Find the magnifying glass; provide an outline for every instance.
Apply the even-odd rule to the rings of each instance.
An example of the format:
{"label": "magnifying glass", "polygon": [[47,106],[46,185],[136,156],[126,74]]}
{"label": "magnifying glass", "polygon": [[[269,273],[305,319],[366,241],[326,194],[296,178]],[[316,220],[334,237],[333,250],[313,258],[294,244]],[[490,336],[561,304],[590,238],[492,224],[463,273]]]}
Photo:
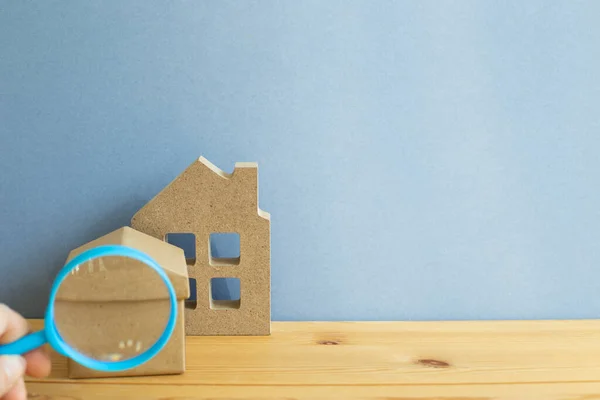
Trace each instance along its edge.
{"label": "magnifying glass", "polygon": [[137,367],[152,359],[168,342],[173,332],[177,317],[177,307],[175,291],[166,273],[152,258],[137,249],[120,245],[107,245],[92,248],[81,253],[72,259],[62,268],[54,282],[45,316],[45,326],[43,330],[28,335],[12,343],[0,345],[0,355],[21,355],[48,343],[59,353],[90,369],[108,372],[119,372]]}

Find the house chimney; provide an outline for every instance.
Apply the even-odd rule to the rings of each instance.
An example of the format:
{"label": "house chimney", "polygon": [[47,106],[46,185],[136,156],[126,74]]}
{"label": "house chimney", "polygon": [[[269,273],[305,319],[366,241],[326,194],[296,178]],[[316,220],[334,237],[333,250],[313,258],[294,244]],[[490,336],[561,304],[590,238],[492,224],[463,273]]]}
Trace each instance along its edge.
{"label": "house chimney", "polygon": [[247,204],[255,210],[258,206],[258,164],[255,162],[236,162],[232,178],[236,183],[242,192],[247,193],[247,197],[251,203]]}

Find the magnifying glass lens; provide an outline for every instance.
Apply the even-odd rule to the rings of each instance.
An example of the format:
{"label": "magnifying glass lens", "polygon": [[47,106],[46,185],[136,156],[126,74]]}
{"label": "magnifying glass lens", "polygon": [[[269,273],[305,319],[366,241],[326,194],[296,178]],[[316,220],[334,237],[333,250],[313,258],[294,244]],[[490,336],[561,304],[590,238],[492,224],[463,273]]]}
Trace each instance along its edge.
{"label": "magnifying glass lens", "polygon": [[170,318],[170,308],[169,291],[162,278],[155,270],[139,260],[123,256],[104,256],[86,262],[76,266],[62,282],[57,291],[54,307],[54,319],[57,332],[63,341],[79,353],[102,362],[117,362],[133,358],[142,354],[153,346],[165,331]]}

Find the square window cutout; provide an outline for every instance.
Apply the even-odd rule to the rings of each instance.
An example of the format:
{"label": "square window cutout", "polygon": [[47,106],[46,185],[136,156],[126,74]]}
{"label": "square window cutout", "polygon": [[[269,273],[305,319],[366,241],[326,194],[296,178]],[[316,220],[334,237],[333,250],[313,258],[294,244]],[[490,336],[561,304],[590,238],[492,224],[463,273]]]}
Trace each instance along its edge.
{"label": "square window cutout", "polygon": [[184,253],[186,260],[187,265],[194,265],[196,261],[196,238],[194,234],[190,233],[168,233],[165,237],[165,241],[184,250]]}
{"label": "square window cutout", "polygon": [[240,235],[237,233],[211,233],[209,240],[209,264],[215,266],[232,266],[239,265],[240,261]]}
{"label": "square window cutout", "polygon": [[241,301],[241,288],[240,279],[236,278],[212,278],[210,284],[210,301],[212,309],[239,309]]}
{"label": "square window cutout", "polygon": [[190,293],[190,297],[184,301],[184,307],[187,309],[195,310],[197,307],[197,284],[196,279],[193,278],[189,278]]}

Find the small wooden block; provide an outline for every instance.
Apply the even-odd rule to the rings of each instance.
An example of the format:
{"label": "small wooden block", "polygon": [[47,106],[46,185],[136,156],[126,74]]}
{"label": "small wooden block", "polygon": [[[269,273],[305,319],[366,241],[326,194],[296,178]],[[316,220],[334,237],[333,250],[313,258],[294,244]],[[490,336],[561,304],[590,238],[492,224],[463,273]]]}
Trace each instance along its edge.
{"label": "small wooden block", "polygon": [[[186,334],[191,336],[210,335],[269,335],[271,331],[270,264],[270,214],[261,210],[258,205],[258,167],[256,163],[236,163],[233,173],[229,174],[221,170],[201,156],[164,189],[135,214],[131,222],[132,228],[165,241],[168,234],[190,233],[195,235],[196,257],[188,260],[190,277],[196,279],[197,294],[196,309],[185,309]],[[214,233],[239,233],[240,245],[239,258],[215,258],[210,253],[210,235]],[[211,292],[211,278],[236,278],[240,280],[240,301],[213,300]]]}
{"label": "small wooden block", "polygon": [[[97,279],[91,274],[86,275],[91,279],[97,280],[84,286],[70,285],[67,279],[61,286],[55,305],[57,320],[62,332],[66,334],[77,332],[76,336],[90,340],[85,345],[91,348],[107,346],[107,341],[112,346],[118,338],[125,342],[144,337],[145,332],[139,330],[150,328],[162,329],[159,309],[169,308],[168,297],[162,297],[160,288],[143,281],[142,274],[149,271],[141,271],[135,260],[130,260],[126,269],[122,271],[124,276],[128,273],[132,275],[122,281],[122,286],[114,286],[115,280],[109,280],[108,285],[101,279]],[[70,252],[67,262],[86,250],[103,245],[123,245],[142,251],[156,261],[163,269],[175,289],[178,313],[175,328],[170,340],[160,352],[151,360],[135,368],[120,372],[102,372],[87,368],[70,359],[68,361],[68,374],[70,378],[87,378],[182,374],[185,370],[185,342],[184,301],[189,295],[187,268],[183,251],[179,248],[128,227],[123,227],[88,243]],[[99,259],[97,264],[82,265],[81,268],[101,271],[104,266]],[[163,331],[159,331],[152,339],[156,340]],[[82,293],[92,287],[96,288],[89,293]],[[135,331],[136,327],[145,327]]]}

